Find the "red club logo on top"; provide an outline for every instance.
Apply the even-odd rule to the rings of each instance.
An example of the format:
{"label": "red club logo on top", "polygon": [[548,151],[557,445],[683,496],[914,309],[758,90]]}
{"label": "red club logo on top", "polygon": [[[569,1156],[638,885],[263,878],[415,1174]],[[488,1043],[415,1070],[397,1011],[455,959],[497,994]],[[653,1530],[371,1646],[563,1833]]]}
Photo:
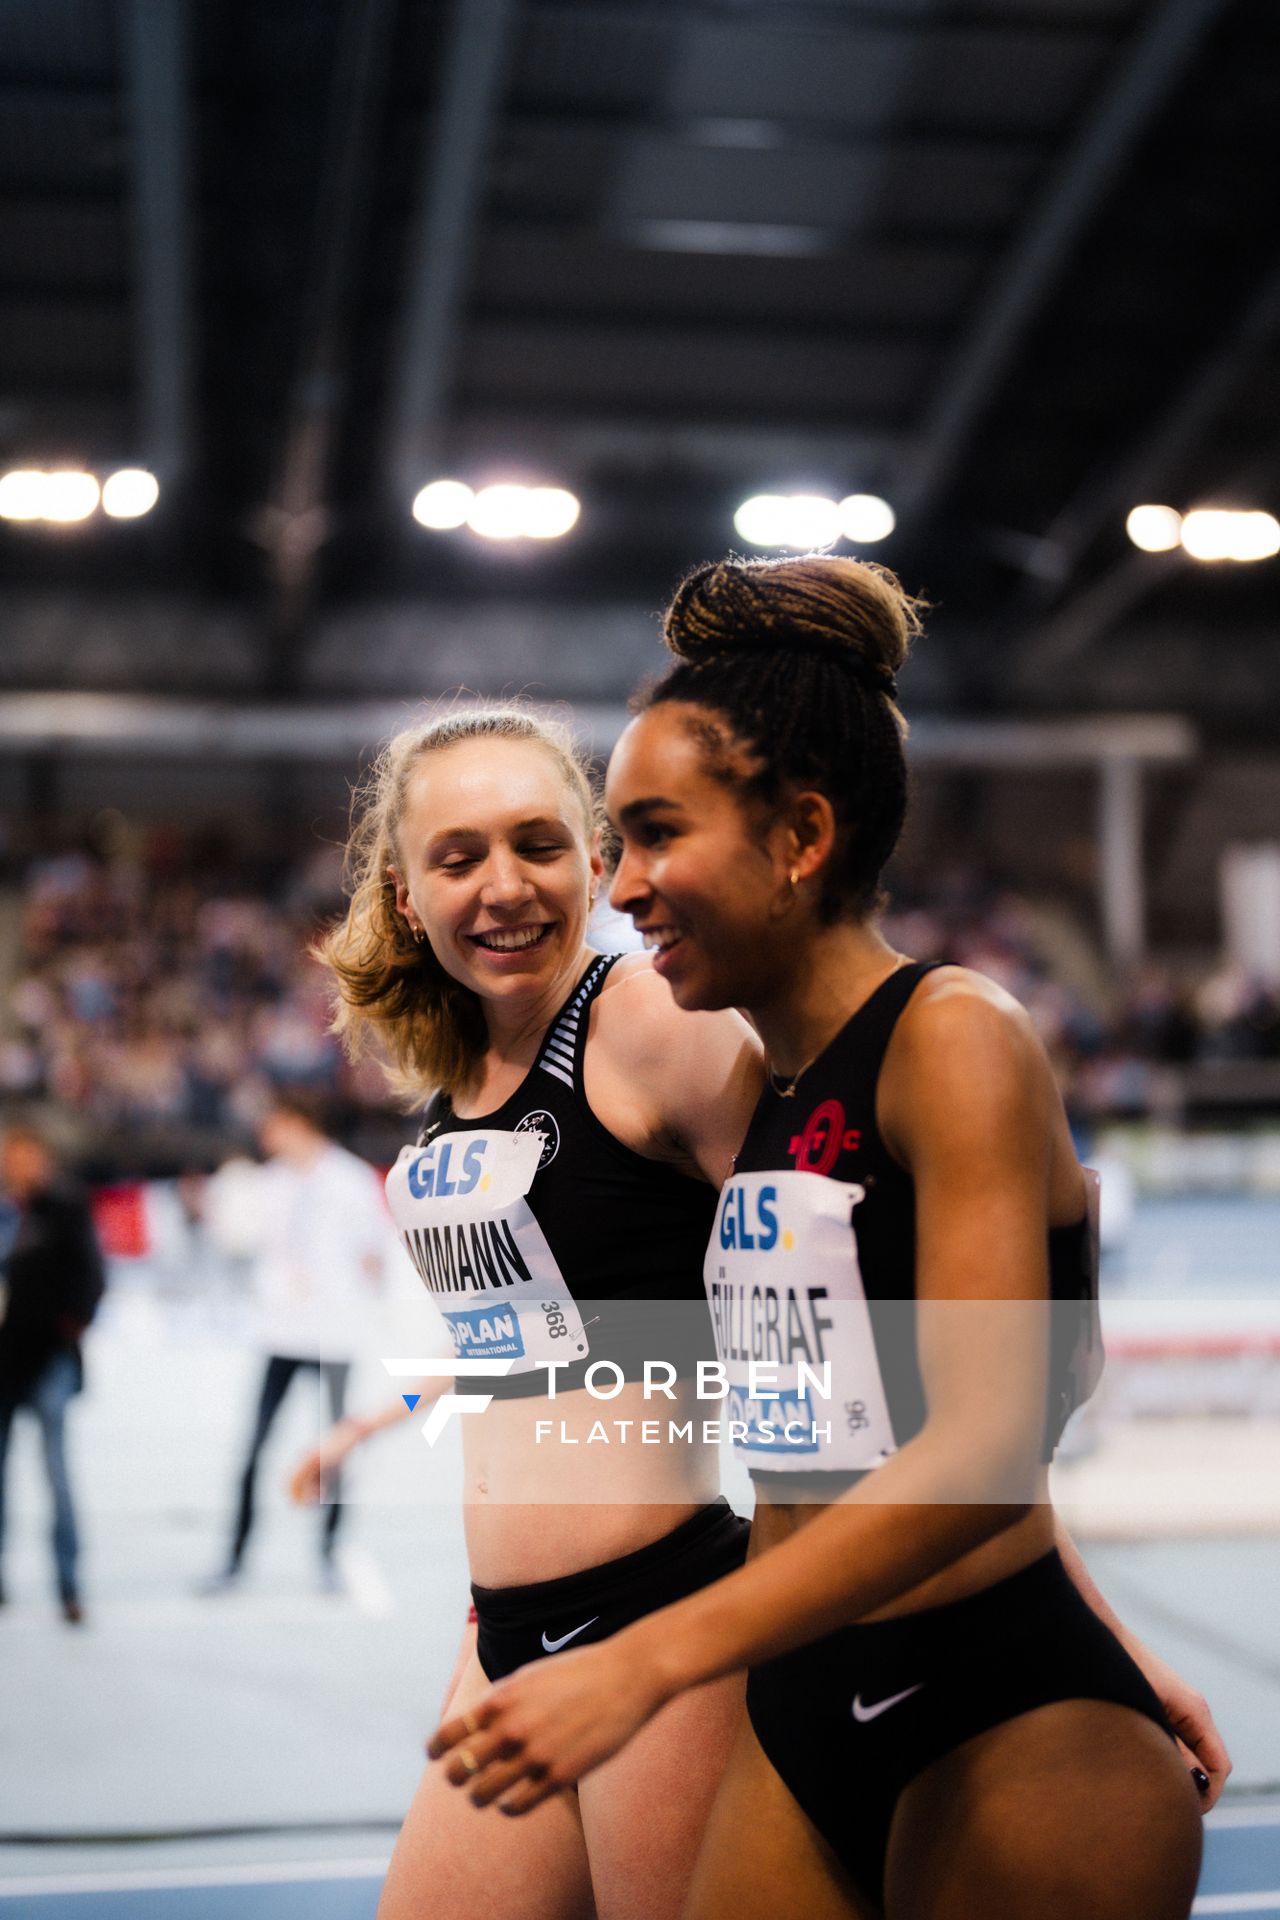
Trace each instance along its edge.
{"label": "red club logo on top", "polygon": [[838,1100],[829,1099],[820,1103],[808,1117],[801,1132],[790,1140],[789,1151],[795,1160],[797,1170],[826,1175],[832,1171],[842,1151],[856,1151],[861,1143],[860,1129],[847,1129],[844,1108]]}

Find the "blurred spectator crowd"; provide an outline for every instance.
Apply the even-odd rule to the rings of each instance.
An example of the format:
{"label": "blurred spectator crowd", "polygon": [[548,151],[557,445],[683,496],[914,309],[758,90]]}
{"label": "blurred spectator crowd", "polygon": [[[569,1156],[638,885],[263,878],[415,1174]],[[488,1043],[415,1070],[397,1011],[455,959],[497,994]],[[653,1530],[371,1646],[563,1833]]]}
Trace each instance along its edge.
{"label": "blurred spectator crowd", "polygon": [[1153,959],[1125,980],[1112,979],[1080,923],[1063,911],[998,888],[968,870],[947,877],[923,899],[898,888],[884,928],[892,945],[921,959],[945,960],[973,968],[1000,983],[1026,1007],[1051,1057],[1073,1119],[1085,1124],[1110,1116],[1178,1117],[1186,1100],[1188,1068],[1225,1068],[1237,1062],[1280,1061],[1280,994],[1235,967],[1221,963],[1182,971]]}
{"label": "blurred spectator crowd", "polygon": [[48,1103],[75,1116],[82,1134],[100,1140],[132,1133],[179,1142],[174,1158],[190,1164],[194,1139],[207,1137],[211,1164],[228,1144],[248,1138],[273,1086],[307,1088],[331,1097],[336,1113],[388,1110],[384,1080],[373,1062],[353,1069],[329,1030],[330,1010],[325,974],[307,951],[320,927],[342,911],[341,856],[338,848],[321,848],[290,865],[233,859],[221,846],[194,847],[161,837],[122,858],[77,851],[31,860],[11,896],[19,925],[8,963],[7,1019],[0,1040],[0,1100]]}
{"label": "blurred spectator crowd", "polygon": [[[207,1139],[209,1163],[249,1134],[273,1084],[308,1087],[332,1097],[338,1128],[348,1136],[375,1115],[402,1131],[375,1063],[350,1066],[330,1032],[326,976],[307,951],[319,928],[342,910],[340,849],[323,846],[291,861],[255,861],[218,844],[156,836],[113,852],[76,850],[32,859],[12,873],[7,892],[8,936],[2,956],[7,1010],[0,1032],[0,1102],[53,1105],[99,1141],[142,1135],[154,1162],[166,1137],[183,1143],[173,1156],[187,1166],[200,1157],[191,1140]],[[921,958],[954,960],[994,977],[1027,1006],[1050,1051],[1073,1111],[1083,1122],[1108,1113],[1161,1113],[1176,1105],[1179,1071],[1196,1062],[1280,1059],[1280,998],[1228,968],[1184,980],[1155,963],[1124,984],[1108,981],[1084,932],[1066,917],[965,873],[948,875],[926,895],[899,888],[886,927],[893,944]]]}

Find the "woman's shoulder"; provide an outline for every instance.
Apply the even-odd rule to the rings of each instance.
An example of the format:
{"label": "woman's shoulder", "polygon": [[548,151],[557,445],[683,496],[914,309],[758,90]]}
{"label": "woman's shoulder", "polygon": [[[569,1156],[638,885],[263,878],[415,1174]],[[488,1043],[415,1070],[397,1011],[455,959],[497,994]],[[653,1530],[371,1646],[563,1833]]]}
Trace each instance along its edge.
{"label": "woman's shoulder", "polygon": [[1019,1033],[1030,1035],[1035,1031],[1026,1010],[1013,994],[991,978],[965,966],[948,964],[933,967],[922,976],[906,1007],[902,1023],[904,1033],[926,1027],[934,1034],[949,1032],[997,1035]]}
{"label": "woman's shoulder", "polygon": [[652,952],[645,950],[622,952],[615,960],[604,983],[602,993],[614,991],[629,981],[643,980],[654,985],[662,984],[654,969]]}
{"label": "woman's shoulder", "polygon": [[919,982],[898,1023],[885,1061],[888,1081],[924,1079],[936,1094],[967,1085],[972,1099],[977,1075],[988,1081],[1001,1073],[1038,1076],[1048,1064],[1031,1018],[1019,1001],[998,982],[965,966],[945,965],[931,969]]}
{"label": "woman's shoulder", "polygon": [[659,1156],[719,1184],[743,1135],[763,1080],[762,1050],[757,1036],[742,1016],[732,1009],[691,1012],[681,1010],[647,954],[628,954],[613,967],[593,1009],[588,1074],[593,1107],[613,1132],[644,1153],[659,1142]]}
{"label": "woman's shoulder", "polygon": [[895,1031],[879,1084],[878,1111],[881,1131],[893,1154],[918,1181],[925,1166],[953,1183],[953,1191],[974,1192],[979,1167],[987,1180],[1015,1176],[1038,1180],[1050,1171],[1050,1218],[1054,1224],[1077,1222],[1081,1211],[1081,1178],[1061,1097],[1049,1058],[1026,1008],[998,982],[964,967],[935,968],[921,981]]}
{"label": "woman's shoulder", "polygon": [[[759,1041],[746,1020],[734,1009],[688,1012],[678,1007],[666,982],[655,972],[652,955],[646,952],[625,953],[610,970],[599,995],[599,1015],[595,1033],[609,1050],[633,1057],[665,1059],[671,1067],[687,1066],[691,1056],[705,1048],[760,1051]],[[679,1049],[678,1057],[672,1057],[672,1047]]]}

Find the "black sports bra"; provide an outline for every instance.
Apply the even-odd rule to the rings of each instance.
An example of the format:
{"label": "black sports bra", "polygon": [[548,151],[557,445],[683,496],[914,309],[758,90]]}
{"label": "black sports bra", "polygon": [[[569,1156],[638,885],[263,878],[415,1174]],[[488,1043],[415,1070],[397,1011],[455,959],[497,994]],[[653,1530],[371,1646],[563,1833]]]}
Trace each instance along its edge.
{"label": "black sports bra", "polygon": [[547,1393],[547,1363],[557,1363],[556,1393],[582,1387],[587,1366],[602,1358],[616,1363],[627,1380],[643,1378],[644,1360],[668,1360],[683,1378],[715,1354],[700,1268],[717,1201],[713,1186],[638,1154],[612,1135],[587,1104],[583,1068],[591,1005],[620,955],[596,957],[548,1029],[534,1064],[517,1090],[490,1114],[460,1118],[442,1093],[433,1097],[425,1112],[417,1146],[404,1149],[388,1177],[388,1199],[412,1261],[450,1326],[459,1357],[511,1361],[505,1377],[460,1380],[458,1389],[514,1397]]}
{"label": "black sports bra", "polygon": [[[740,1421],[735,1450],[776,1500],[832,1499],[847,1484],[901,1446],[924,1426],[926,1408],[914,1334],[916,1238],[914,1184],[890,1153],[876,1122],[876,1094],[881,1067],[896,1024],[928,966],[913,962],[890,974],[803,1074],[792,1098],[768,1086],[760,1098],[720,1206],[705,1271],[719,1348],[731,1378],[745,1383],[750,1358],[789,1365],[832,1358],[834,1394],[828,1402],[815,1391],[773,1403],[740,1390],[730,1401]],[[1052,1347],[1044,1458],[1050,1458],[1068,1416],[1091,1391],[1101,1367],[1095,1234],[1090,1214],[1077,1223],[1048,1231]]]}

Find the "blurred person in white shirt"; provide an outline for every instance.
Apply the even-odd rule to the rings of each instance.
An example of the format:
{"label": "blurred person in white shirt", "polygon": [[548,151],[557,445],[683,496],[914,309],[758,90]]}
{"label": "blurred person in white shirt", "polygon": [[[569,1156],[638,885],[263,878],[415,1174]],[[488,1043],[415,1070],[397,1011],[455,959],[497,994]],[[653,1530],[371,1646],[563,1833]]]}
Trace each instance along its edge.
{"label": "blurred person in white shirt", "polygon": [[[226,1563],[203,1587],[209,1593],[225,1590],[239,1580],[255,1517],[255,1489],[259,1457],[290,1384],[301,1372],[319,1373],[326,1389],[330,1421],[341,1420],[352,1356],[358,1348],[371,1299],[384,1284],[393,1236],[377,1175],[367,1163],[332,1141],[322,1128],[322,1099],[305,1090],[274,1093],[256,1128],[267,1164],[253,1170],[254,1204],[246,1215],[243,1192],[237,1206],[239,1251],[252,1253],[255,1331],[265,1359],[255,1418],[239,1482],[236,1514]],[[331,1480],[322,1514],[321,1571],[324,1586],[339,1586],[334,1553],[341,1512],[340,1487]]]}

